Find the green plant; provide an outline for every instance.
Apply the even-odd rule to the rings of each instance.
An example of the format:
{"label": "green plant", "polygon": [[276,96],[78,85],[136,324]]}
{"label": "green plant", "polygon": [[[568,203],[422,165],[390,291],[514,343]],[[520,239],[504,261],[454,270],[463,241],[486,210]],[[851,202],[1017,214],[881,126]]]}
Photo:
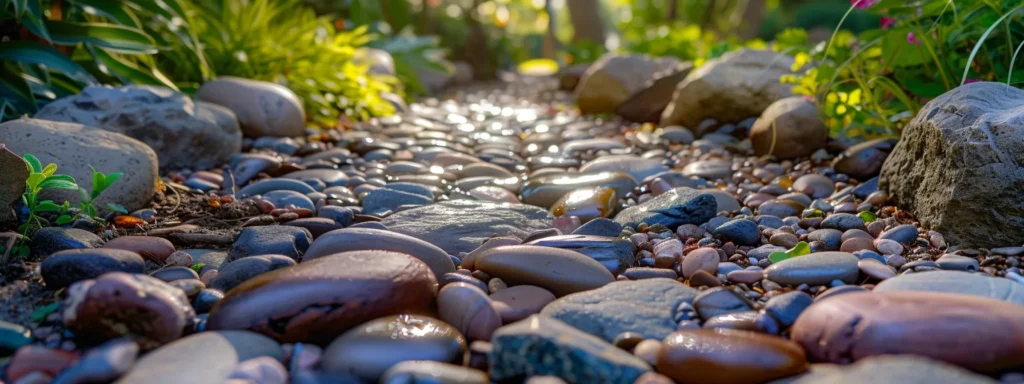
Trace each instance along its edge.
{"label": "green plant", "polygon": [[[97,221],[104,221],[97,216],[98,212],[93,204],[94,200],[115,182],[122,177],[121,173],[104,174],[92,169],[93,190],[90,192],[79,186],[74,178],[68,175],[56,174],[57,165],[52,163],[48,164],[44,167],[36,157],[30,154],[24,154],[24,159],[29,172],[29,176],[26,181],[26,190],[22,197],[22,202],[28,211],[27,220],[19,226],[18,230],[22,236],[20,244],[16,245],[14,251],[23,257],[29,256],[29,249],[27,243],[29,239],[29,231],[33,228],[44,226],[44,219],[38,214],[45,213],[60,213],[56,220],[56,225],[66,225],[72,223],[82,215],[85,214]],[[70,202],[66,201],[60,205],[51,200],[40,200],[40,194],[45,190],[51,189],[70,190],[78,190],[81,195],[78,212],[71,214]],[[106,209],[117,212],[127,213],[124,207],[118,204],[108,203]]]}
{"label": "green plant", "polygon": [[811,253],[811,249],[808,243],[803,241],[801,241],[792,248],[784,252],[779,251],[770,253],[769,259],[772,263],[776,263],[790,258],[795,257],[806,255]]}
{"label": "green plant", "polygon": [[0,37],[0,100],[0,121],[35,112],[43,105],[54,99],[79,92],[84,85],[133,83],[165,86],[175,88],[175,84],[154,65],[153,56],[166,46],[164,38],[173,38],[182,49],[176,53],[196,57],[195,61],[203,61],[202,54],[190,29],[191,22],[180,0],[9,0],[0,2],[0,24],[12,26],[11,34]]}

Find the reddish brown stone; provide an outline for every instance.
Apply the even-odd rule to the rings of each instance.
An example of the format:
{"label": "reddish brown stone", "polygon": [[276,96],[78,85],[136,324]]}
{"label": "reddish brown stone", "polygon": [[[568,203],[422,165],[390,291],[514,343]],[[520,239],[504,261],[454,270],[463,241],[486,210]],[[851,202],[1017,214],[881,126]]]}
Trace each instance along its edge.
{"label": "reddish brown stone", "polygon": [[183,291],[151,276],[113,272],[92,280],[85,280],[71,286],[68,290],[68,297],[64,305],[63,320],[66,326],[79,336],[89,340],[103,341],[122,336],[130,338],[144,349],[151,349],[175,340],[181,336],[184,329],[195,313]]}
{"label": "reddish brown stone", "polygon": [[800,343],[813,360],[840,363],[848,363],[872,356],[888,354],[913,354],[943,361],[976,371],[993,372],[1019,367],[1024,359],[1024,307],[983,297],[922,291],[918,292],[866,292],[845,294],[818,301],[803,312],[791,329],[792,339]]}
{"label": "reddish brown stone", "polygon": [[746,331],[727,329],[701,329],[675,332],[665,339],[659,353],[656,366],[659,372],[683,384],[757,384],[797,374],[806,370],[807,366],[804,351],[797,345],[782,338]]}
{"label": "reddish brown stone", "polygon": [[539,313],[548,304],[552,302],[556,299],[554,294],[540,287],[528,285],[520,285],[506,288],[495,293],[490,296],[494,306],[505,324],[507,324],[527,318],[531,315]]}
{"label": "reddish brown stone", "polygon": [[6,372],[7,377],[12,383],[34,372],[41,372],[51,377],[71,366],[78,360],[79,356],[77,353],[58,350],[50,349],[37,345],[27,345],[18,349],[12,358]]}
{"label": "reddish brown stone", "polygon": [[145,259],[158,263],[163,263],[175,250],[174,245],[169,241],[163,238],[147,236],[123,236],[111,240],[103,246],[105,248],[118,249],[130,251],[137,253]]}
{"label": "reddish brown stone", "polygon": [[212,311],[208,321],[208,329],[247,329],[259,332],[283,342],[307,342],[324,346],[352,326],[383,316],[405,313],[416,314],[430,314],[434,313],[437,282],[429,267],[421,261],[404,253],[374,250],[347,252],[325,256],[254,277],[232,289]]}

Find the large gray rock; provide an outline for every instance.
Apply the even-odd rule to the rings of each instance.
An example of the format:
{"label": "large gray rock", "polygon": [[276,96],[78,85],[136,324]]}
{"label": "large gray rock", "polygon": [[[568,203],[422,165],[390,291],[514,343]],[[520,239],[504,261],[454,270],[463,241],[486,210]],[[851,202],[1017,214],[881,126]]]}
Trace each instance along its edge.
{"label": "large gray rock", "polygon": [[196,91],[196,99],[224,106],[234,112],[244,134],[251,137],[273,136],[278,137],[288,137],[303,136],[305,127],[305,113],[301,102],[291,90],[278,84],[234,77],[220,77],[204,84]]}
{"label": "large gray rock", "polygon": [[674,58],[653,58],[641,55],[621,55],[609,53],[604,55],[597,61],[588,67],[576,89],[577,102],[582,113],[588,114],[611,113],[632,95],[637,92],[643,90],[654,77],[655,73],[679,66],[680,62]]}
{"label": "large gray rock", "polygon": [[175,341],[146,355],[137,362],[128,373],[115,383],[120,384],[174,384],[179,383],[202,384],[223,384],[239,362],[262,356],[268,356],[278,360],[283,360],[283,353],[278,343],[267,337],[253,332],[243,331],[211,331],[195,334]]}
{"label": "large gray rock", "polygon": [[390,230],[415,237],[433,244],[451,254],[471,251],[492,235],[524,238],[534,231],[551,228],[554,218],[546,210],[530,205],[459,200],[455,200],[402,211],[388,216],[380,222]]}
{"label": "large gray rock", "polygon": [[587,334],[560,321],[543,315],[535,315],[498,329],[492,339],[493,350],[490,356],[491,368],[491,380],[499,382],[524,379],[531,376],[556,376],[571,384],[594,383],[632,383],[641,375],[652,369],[637,357],[594,336]]}
{"label": "large gray rock", "polygon": [[[125,175],[116,182],[94,201],[94,205],[102,212],[106,212],[105,205],[109,203],[121,204],[130,211],[147,207],[156,190],[158,178],[158,157],[151,148],[142,142],[121,134],[73,123],[66,123],[26,118],[0,123],[0,142],[5,143],[8,148],[19,155],[34,154],[43,164],[54,163],[59,167],[57,173],[71,175],[81,187],[92,191],[93,180],[90,165],[100,172],[109,173],[121,172]],[[74,205],[80,202],[80,192],[72,190],[51,190],[43,193],[43,198],[61,202],[66,200]]]}
{"label": "large gray rock", "polygon": [[694,130],[704,119],[715,119],[722,123],[735,123],[751,117],[759,116],[770,105],[776,101],[786,97],[792,96],[791,85],[780,83],[780,76],[792,74],[793,58],[773,51],[745,49],[728,53],[705,64],[692,72],[677,87],[672,101],[665,109],[661,116],[661,126],[680,125]]}
{"label": "large gray rock", "polygon": [[687,62],[661,71],[652,75],[652,79],[646,83],[646,87],[634,93],[616,109],[615,113],[630,121],[641,122],[658,122],[663,111],[671,100],[677,85],[684,80],[693,68],[692,63]]}
{"label": "large gray rock", "polygon": [[207,169],[226,163],[231,156],[240,152],[242,136],[238,121],[230,110],[217,105],[194,101],[186,95],[168,88],[132,85],[120,87],[93,86],[85,88],[80,94],[61,98],[47,105],[36,114],[35,118],[56,121],[78,123],[126,135],[147,144],[156,152],[162,169],[178,169],[182,168]]}
{"label": "large gray rock", "polygon": [[638,227],[642,222],[650,225],[661,224],[672,230],[683,224],[702,224],[714,217],[717,211],[717,204],[714,196],[686,187],[680,187],[664,193],[643,203],[626,209],[617,214],[614,220],[624,226]]}
{"label": "large gray rock", "polygon": [[26,187],[25,181],[28,179],[29,173],[26,162],[18,155],[6,148],[5,144],[0,143],[0,169],[4,170],[0,175],[0,226],[17,226],[13,224],[15,217],[14,213],[11,207],[13,203],[18,202],[25,191]]}
{"label": "large gray rock", "polygon": [[565,296],[545,306],[541,314],[558,319],[578,329],[612,342],[619,333],[632,332],[642,334],[644,338],[662,340],[677,329],[678,306],[683,303],[692,303],[699,292],[674,280],[665,278],[653,278],[633,281],[618,281],[597,289]]}
{"label": "large gray rock", "polygon": [[993,82],[980,82],[961,86],[929,102],[903,131],[903,136],[883,166],[880,178],[880,188],[888,190],[891,197],[915,214],[921,224],[943,234],[947,243],[973,247],[997,247],[1024,243],[1024,201],[1019,196],[1024,187],[1024,90]]}
{"label": "large gray rock", "polygon": [[902,275],[888,279],[878,284],[874,290],[878,292],[899,291],[923,291],[953,293],[973,295],[1024,305],[1024,285],[1005,278],[995,278],[980,274],[955,271],[930,271]]}

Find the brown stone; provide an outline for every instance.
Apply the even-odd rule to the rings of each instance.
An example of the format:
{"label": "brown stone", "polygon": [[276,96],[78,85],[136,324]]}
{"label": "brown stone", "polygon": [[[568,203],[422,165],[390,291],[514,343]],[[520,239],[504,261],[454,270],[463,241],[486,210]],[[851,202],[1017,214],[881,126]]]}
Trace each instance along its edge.
{"label": "brown stone", "polygon": [[842,242],[840,249],[841,252],[846,252],[851,253],[862,250],[874,251],[875,249],[872,238],[870,239],[859,237],[855,237]]}
{"label": "brown stone", "polygon": [[638,122],[658,122],[664,109],[672,99],[676,87],[690,72],[693,68],[693,64],[688,62],[680,65],[654,74],[645,88],[634,93],[620,105],[616,108],[615,113],[627,120]]}
{"label": "brown stone", "polygon": [[706,286],[709,287],[716,287],[722,285],[721,281],[717,279],[717,277],[703,270],[698,270],[693,273],[687,283],[690,287],[694,287],[694,288]]}
{"label": "brown stone", "polygon": [[15,215],[11,206],[14,202],[19,201],[26,188],[26,181],[29,176],[29,171],[27,167],[27,163],[21,157],[7,149],[5,144],[0,143],[0,169],[4,170],[0,175],[0,225],[14,224]]}
{"label": "brown stone", "polygon": [[303,263],[312,260],[328,255],[351,251],[370,250],[379,250],[399,252],[408,254],[424,262],[434,272],[436,280],[440,280],[441,276],[455,271],[454,263],[445,251],[427,242],[414,237],[391,231],[367,228],[346,228],[329,232],[314,241],[303,256]]}
{"label": "brown stone", "polygon": [[63,323],[80,337],[96,341],[103,341],[119,337],[128,337],[145,349],[152,349],[175,340],[181,336],[184,329],[196,314],[183,291],[148,275],[112,272],[95,279],[82,281],[72,285],[68,290],[68,296],[64,304]]}
{"label": "brown stone", "polygon": [[1018,305],[971,295],[928,292],[863,292],[839,295],[823,301],[817,301],[802,313],[791,330],[791,338],[802,345],[812,359],[825,362],[848,363],[873,356],[887,354],[913,354],[946,362],[980,372],[994,372],[1020,367],[1024,357],[1024,308]]}
{"label": "brown stone", "polygon": [[496,247],[514,245],[519,245],[523,242],[521,239],[513,237],[496,237],[488,240],[472,251],[467,254],[460,262],[460,267],[464,269],[475,270],[475,261],[483,252]]}
{"label": "brown stone", "polygon": [[475,286],[461,282],[445,285],[438,293],[438,317],[442,320],[458,329],[469,341],[480,340],[489,340],[494,331],[502,325],[502,320],[487,294]]}
{"label": "brown stone", "polygon": [[342,226],[333,220],[325,218],[300,218],[300,219],[289,221],[285,225],[303,228],[309,231],[314,239],[316,239],[325,234],[331,231],[343,228]]}
{"label": "brown stone", "polygon": [[123,236],[111,240],[104,245],[103,248],[120,249],[134,252],[146,259],[161,264],[175,251],[174,245],[169,241],[163,238],[146,236]]}
{"label": "brown stone", "polygon": [[6,378],[13,383],[19,382],[18,380],[34,372],[41,372],[46,374],[51,377],[56,375],[65,369],[73,365],[80,357],[77,353],[45,348],[39,345],[27,345],[18,349],[11,359],[6,371]]}
{"label": "brown stone", "polygon": [[702,247],[691,251],[683,257],[680,267],[680,274],[684,277],[689,279],[695,273],[699,270],[705,271],[713,276],[717,271],[721,257],[716,249],[708,247]]}
{"label": "brown stone", "polygon": [[647,83],[656,72],[679,66],[679,61],[674,58],[655,58],[639,55],[631,55],[627,56],[610,53],[604,55],[598,60],[590,65],[582,77],[576,91],[577,103],[582,113],[588,114],[611,113],[633,94],[647,87]]}
{"label": "brown stone", "polygon": [[552,206],[551,211],[552,215],[556,217],[567,216],[578,216],[582,224],[597,218],[603,217],[608,218],[614,214],[618,198],[615,190],[607,187],[593,187],[591,188],[584,188],[575,190],[567,194],[560,199]]}
{"label": "brown stone", "polygon": [[780,159],[791,159],[810,155],[819,149],[824,148],[828,139],[829,131],[822,120],[818,107],[812,102],[796,96],[782,99],[775,102],[770,105],[752,127],[749,135],[756,154],[760,156],[767,155],[773,155]]}
{"label": "brown stone", "polygon": [[537,246],[522,245],[495,248],[484,252],[476,261],[476,267],[494,277],[499,277],[510,285],[535,285],[547,289],[559,297],[574,293],[598,288],[614,281],[614,276],[600,262],[580,253],[563,249]]}
{"label": "brown stone", "polygon": [[353,326],[378,317],[402,313],[433,313],[437,282],[426,263],[406,254],[388,251],[373,250],[348,252],[322,257],[289,267],[262,274],[235,287],[212,310],[208,320],[208,329],[247,329],[262,333],[283,342],[307,342],[323,345]]}
{"label": "brown stone", "polygon": [[498,312],[502,319],[503,323],[507,324],[524,319],[532,315],[538,313],[548,304],[554,301],[556,298],[550,291],[536,286],[528,285],[518,285],[520,286],[509,287],[494,293],[490,297],[495,308]]}
{"label": "brown stone", "polygon": [[677,331],[666,338],[659,353],[656,367],[659,372],[681,383],[688,384],[755,384],[793,375],[806,371],[807,366],[804,352],[798,345],[781,338],[745,331],[726,329]]}

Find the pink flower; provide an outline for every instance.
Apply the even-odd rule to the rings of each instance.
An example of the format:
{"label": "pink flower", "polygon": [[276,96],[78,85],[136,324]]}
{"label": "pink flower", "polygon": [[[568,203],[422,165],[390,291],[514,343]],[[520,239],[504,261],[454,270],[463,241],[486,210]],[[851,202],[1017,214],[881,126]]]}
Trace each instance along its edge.
{"label": "pink flower", "polygon": [[913,32],[909,32],[907,35],[907,41],[912,44],[919,45],[922,43],[916,36]]}
{"label": "pink flower", "polygon": [[856,8],[861,9],[865,9],[869,8],[879,1],[877,0],[851,0],[851,5],[854,5]]}
{"label": "pink flower", "polygon": [[883,29],[887,29],[892,26],[896,23],[895,19],[887,17],[882,17],[880,23],[881,28]]}

